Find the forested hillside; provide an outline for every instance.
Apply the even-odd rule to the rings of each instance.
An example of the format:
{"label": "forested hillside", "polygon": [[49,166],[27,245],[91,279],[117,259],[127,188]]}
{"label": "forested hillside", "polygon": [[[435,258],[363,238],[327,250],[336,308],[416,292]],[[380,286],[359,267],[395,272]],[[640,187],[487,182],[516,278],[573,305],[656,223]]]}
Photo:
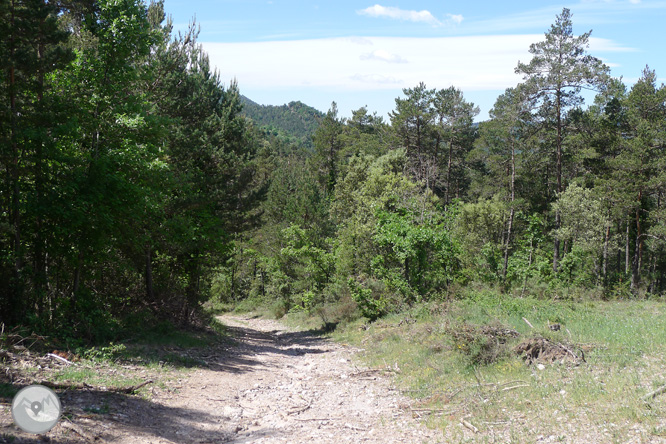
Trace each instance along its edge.
{"label": "forested hillside", "polygon": [[62,335],[90,340],[111,339],[125,328],[138,329],[155,317],[166,317],[186,324],[192,321],[208,294],[207,285],[213,269],[230,256],[235,234],[251,221],[249,215],[261,187],[254,158],[260,144],[241,115],[240,95],[234,82],[225,89],[198,44],[195,25],[186,33],[174,35],[161,1],[146,5],[139,0],[91,1],[78,2],[0,2],[2,81],[0,88],[0,138],[2,182],[0,190],[0,321],[10,325],[23,324],[42,332],[55,331]]}
{"label": "forested hillside", "polygon": [[260,105],[241,95],[241,101],[243,105],[243,114],[251,119],[262,130],[265,137],[281,137],[287,144],[291,143],[305,147],[312,148],[312,138],[324,114],[314,108],[299,102],[291,102],[282,106],[266,105]]}
{"label": "forested hillside", "polygon": [[[635,67],[640,79],[630,88],[614,77],[603,62],[587,52],[590,33],[574,36],[570,11],[564,9],[542,41],[531,46],[532,61],[514,61],[523,81],[498,97],[488,122],[473,124],[479,111],[456,86],[430,89],[423,83],[404,89],[387,121],[362,107],[348,119],[339,118],[335,102],[325,115],[296,101],[281,107],[263,107],[243,99],[235,82],[225,87],[197,42],[196,27],[175,35],[160,0],[147,6],[138,0],[90,0],[82,2],[0,2],[2,81],[0,87],[0,322],[92,340],[109,339],[156,319],[193,323],[205,300],[271,307],[277,315],[300,309],[335,322],[361,315],[373,320],[423,301],[453,297],[469,286],[490,286],[508,295],[559,298],[585,293],[597,297],[641,297],[664,294],[666,265],[666,90],[649,67]],[[597,91],[593,104],[583,104],[582,89]]]}
{"label": "forested hillside", "polygon": [[[261,203],[263,224],[238,240],[234,257],[222,268],[213,285],[213,294],[223,300],[246,301],[248,307],[270,304],[277,315],[297,309],[339,319],[361,313],[371,320],[422,301],[463,295],[465,288],[489,287],[517,297],[529,295],[548,298],[595,297],[642,297],[664,293],[666,222],[663,201],[666,183],[665,162],[666,87],[656,83],[656,74],[648,67],[635,67],[640,78],[630,89],[612,75],[609,68],[587,50],[591,32],[574,36],[570,10],[564,9],[541,42],[532,44],[530,63],[516,60],[516,70],[524,80],[498,97],[487,121],[475,126],[473,122],[479,111],[455,86],[433,90],[422,83],[404,90],[387,122],[361,108],[349,119],[339,119],[334,103],[315,133],[313,155],[277,155],[265,200]],[[597,91],[593,103],[583,103],[582,89]]]}

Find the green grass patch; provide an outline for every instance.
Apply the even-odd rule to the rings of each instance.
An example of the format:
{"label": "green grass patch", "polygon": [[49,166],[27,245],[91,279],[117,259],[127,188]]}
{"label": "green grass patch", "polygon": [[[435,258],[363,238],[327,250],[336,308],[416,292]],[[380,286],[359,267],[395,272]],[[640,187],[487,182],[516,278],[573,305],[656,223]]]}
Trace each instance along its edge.
{"label": "green grass patch", "polygon": [[78,384],[87,384],[96,387],[104,386],[107,387],[126,387],[136,385],[144,381],[144,377],[130,374],[121,367],[113,367],[101,369],[98,367],[65,367],[55,372],[52,377],[54,382]]}
{"label": "green grass patch", "polygon": [[[666,305],[658,301],[612,301],[579,302],[518,298],[489,291],[473,293],[458,300],[420,305],[405,313],[389,316],[367,325],[364,321],[357,321],[334,333],[336,339],[366,349],[363,358],[370,367],[400,369],[395,378],[402,390],[416,398],[417,406],[436,413],[428,416],[428,424],[443,428],[451,441],[463,440],[466,432],[458,426],[462,418],[468,418],[483,433],[491,434],[501,441],[534,442],[541,436],[562,436],[565,442],[591,432],[591,442],[625,441],[641,436],[661,435],[665,427],[661,420],[666,414],[666,394],[647,403],[642,399],[645,394],[666,383]],[[542,337],[555,344],[565,344],[577,352],[583,350],[586,362],[545,362],[540,370],[535,363],[529,366],[513,350],[520,341]],[[494,328],[517,332],[517,337],[486,334]],[[550,328],[554,323],[560,327],[556,332]]]}
{"label": "green grass patch", "polygon": [[130,362],[134,364],[157,368],[165,366],[176,367],[194,367],[206,365],[204,361],[195,356],[223,343],[228,343],[232,341],[228,334],[225,326],[212,315],[207,328],[179,328],[167,322],[160,323],[140,332],[131,339],[119,344],[110,343],[107,345],[83,348],[77,349],[77,354],[85,360],[100,363]]}
{"label": "green grass patch", "polygon": [[[132,343],[159,346],[164,346],[186,348],[203,347],[208,346],[220,339],[216,331],[198,328],[193,328],[189,329],[179,328],[168,322],[162,322],[146,330],[141,332],[129,342]],[[216,326],[219,323],[214,320]]]}

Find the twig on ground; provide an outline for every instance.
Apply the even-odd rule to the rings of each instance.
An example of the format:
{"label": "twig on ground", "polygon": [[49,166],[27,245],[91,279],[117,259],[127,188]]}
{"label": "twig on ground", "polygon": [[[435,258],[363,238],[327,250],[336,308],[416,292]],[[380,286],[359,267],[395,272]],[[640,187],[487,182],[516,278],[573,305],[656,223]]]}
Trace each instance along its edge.
{"label": "twig on ground", "polygon": [[81,428],[74,424],[70,421],[63,421],[65,422],[61,422],[61,426],[65,428],[69,429],[73,431],[85,439],[90,442],[95,440],[95,437],[84,431]]}
{"label": "twig on ground", "polygon": [[[394,368],[386,367],[388,368],[368,369],[364,370],[360,370],[354,373],[349,374],[349,377],[359,377],[372,374],[375,373],[385,373],[387,372],[400,373],[400,369],[399,368]],[[397,363],[396,366],[397,367]]]}
{"label": "twig on ground", "polygon": [[508,391],[519,388],[525,387],[529,387],[531,385],[527,384],[519,384],[521,385],[517,385],[503,388],[503,389],[500,390],[503,392]]}
{"label": "twig on ground", "polygon": [[524,317],[522,317],[522,319],[530,328],[534,329],[533,325]]}
{"label": "twig on ground", "polygon": [[110,391],[128,394],[133,393],[139,389],[145,386],[154,382],[153,380],[148,380],[138,385],[122,388],[112,388],[108,390]]}
{"label": "twig on ground", "polygon": [[79,384],[56,383],[49,381],[35,381],[34,384],[43,385],[52,389],[62,390],[79,389],[89,389],[94,387],[90,385],[85,383]]}
{"label": "twig on ground", "polygon": [[464,426],[470,430],[475,434],[479,432],[478,428],[476,427],[468,421],[464,419],[462,419],[462,422],[463,426]]}
{"label": "twig on ground", "polygon": [[52,353],[49,353],[45,356],[54,359],[55,359],[66,364],[67,365],[76,365],[75,363],[66,359],[62,357]]}
{"label": "twig on ground", "polygon": [[340,418],[293,418],[293,420],[300,421],[331,421],[339,419]]}
{"label": "twig on ground", "polygon": [[649,401],[647,400],[652,399],[664,393],[666,393],[666,386],[663,386],[649,393],[643,397],[644,402],[645,401]]}
{"label": "twig on ground", "polygon": [[126,394],[131,394],[143,387],[154,382],[153,380],[146,380],[148,381],[129,387],[110,387],[104,388],[96,387],[86,383],[78,384],[56,383],[48,381],[38,381],[34,384],[39,384],[53,389],[64,390],[74,390],[89,389]]}
{"label": "twig on ground", "polygon": [[304,407],[291,410],[287,412],[287,415],[299,414],[311,408],[312,404],[312,401],[310,401],[310,403]]}
{"label": "twig on ground", "polygon": [[389,370],[387,369],[374,369],[358,370],[357,368],[357,372],[353,373],[352,373],[348,376],[352,377],[361,376],[370,374],[375,373],[379,373]]}
{"label": "twig on ground", "polygon": [[512,381],[505,382],[501,384],[496,385],[499,387],[502,387],[517,384],[527,384],[527,382],[523,380],[514,380]]}

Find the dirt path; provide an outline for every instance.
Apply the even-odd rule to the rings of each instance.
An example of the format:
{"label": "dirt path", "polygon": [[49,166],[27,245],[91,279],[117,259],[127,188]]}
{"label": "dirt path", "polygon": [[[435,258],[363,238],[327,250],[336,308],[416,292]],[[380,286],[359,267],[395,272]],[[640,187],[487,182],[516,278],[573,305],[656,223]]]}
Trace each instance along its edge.
{"label": "dirt path", "polygon": [[[352,359],[358,350],[332,342],[307,332],[292,331],[275,321],[235,316],[225,316],[220,319],[229,327],[239,344],[223,350],[212,350],[207,359],[210,368],[197,369],[166,389],[154,388],[148,397],[103,394],[106,413],[99,415],[77,415],[72,422],[65,419],[50,432],[52,443],[69,442],[109,442],[126,444],[207,443],[362,443],[432,443],[441,441],[442,433],[425,427],[410,415],[408,400],[392,389],[389,377],[380,373],[357,368]],[[100,404],[101,393],[93,391],[66,392],[60,396],[64,406],[70,403]],[[20,442],[40,442],[18,438]]]}

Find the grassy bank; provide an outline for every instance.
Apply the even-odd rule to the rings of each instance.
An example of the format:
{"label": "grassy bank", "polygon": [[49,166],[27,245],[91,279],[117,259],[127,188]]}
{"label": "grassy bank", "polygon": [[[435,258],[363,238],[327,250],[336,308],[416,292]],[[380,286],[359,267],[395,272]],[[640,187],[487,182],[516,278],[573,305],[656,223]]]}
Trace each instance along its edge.
{"label": "grassy bank", "polygon": [[[206,356],[210,354],[210,348],[231,341],[218,321],[213,319],[208,327],[180,328],[166,322],[150,326],[119,342],[84,346],[73,348],[67,347],[66,342],[60,338],[35,335],[24,336],[15,332],[4,332],[0,337],[0,361],[5,371],[0,374],[0,399],[11,399],[19,389],[29,384],[40,383],[59,389],[91,389],[98,388],[125,393],[138,393],[152,388],[153,384],[164,389],[166,380],[173,377],[173,370],[207,366]],[[133,390],[134,386],[142,389]]]}
{"label": "grassy bank", "polygon": [[[489,291],[473,293],[465,299],[419,306],[406,313],[390,316],[369,325],[361,320],[347,325],[334,334],[335,339],[361,347],[368,365],[395,373],[398,387],[418,401],[411,407],[414,415],[422,416],[430,426],[440,428],[452,442],[643,442],[666,437],[666,395],[645,401],[644,396],[666,383],[666,306],[662,301],[564,302],[502,296]],[[558,353],[534,352],[536,343],[551,345]],[[532,355],[526,357],[525,348],[531,347]]]}

